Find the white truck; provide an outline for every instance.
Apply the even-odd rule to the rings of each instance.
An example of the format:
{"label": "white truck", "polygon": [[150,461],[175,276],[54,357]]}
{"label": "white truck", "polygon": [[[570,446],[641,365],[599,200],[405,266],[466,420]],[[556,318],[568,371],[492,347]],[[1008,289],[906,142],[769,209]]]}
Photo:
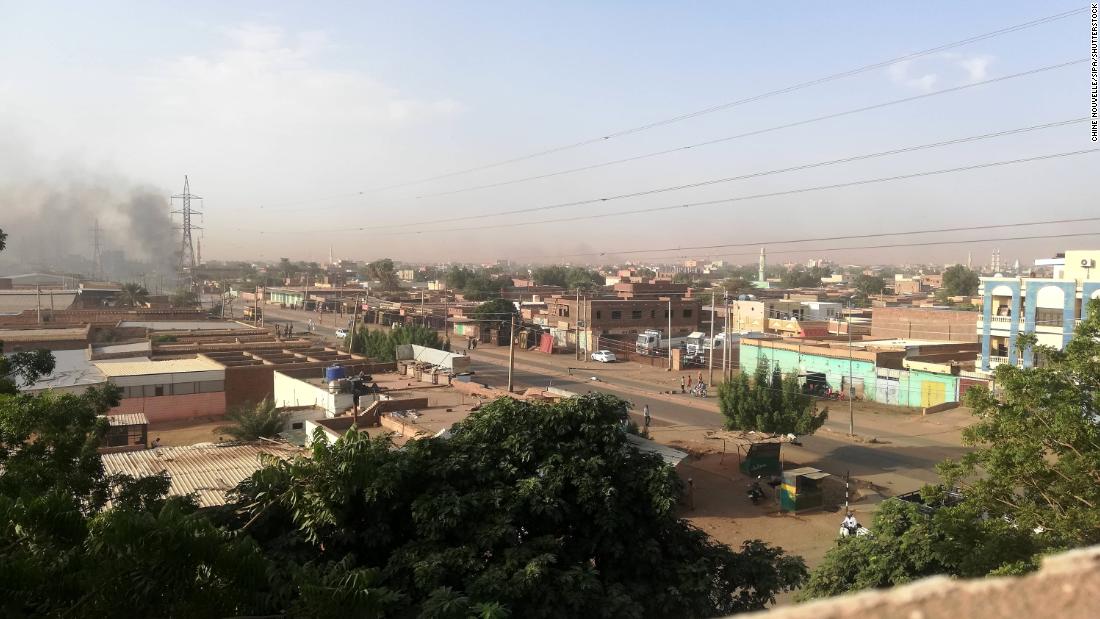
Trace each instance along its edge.
{"label": "white truck", "polygon": [[657,355],[667,351],[671,348],[684,348],[687,344],[688,336],[684,336],[672,338],[664,338],[660,330],[649,329],[637,335],[636,346],[636,352],[640,354],[651,355]]}

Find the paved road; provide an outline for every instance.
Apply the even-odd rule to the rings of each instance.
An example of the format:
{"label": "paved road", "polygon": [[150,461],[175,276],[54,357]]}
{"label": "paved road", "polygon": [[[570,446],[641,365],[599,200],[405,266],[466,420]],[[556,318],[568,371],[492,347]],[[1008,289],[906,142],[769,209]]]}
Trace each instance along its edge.
{"label": "paved road", "polygon": [[[888,495],[919,489],[922,485],[939,481],[933,467],[943,459],[960,457],[966,451],[958,442],[956,429],[925,423],[906,414],[887,415],[865,412],[857,416],[857,427],[879,430],[875,434],[883,443],[875,444],[853,442],[842,435],[847,431],[847,418],[828,422],[827,427],[837,427],[838,433],[823,432],[801,439],[802,447],[785,446],[785,457],[804,465],[813,466],[840,476],[847,472],[885,487]],[[702,408],[699,401],[689,402],[687,396],[657,395],[652,383],[616,377],[606,370],[562,372],[559,366],[522,354],[517,356],[519,366],[514,375],[516,388],[554,386],[580,393],[591,391],[617,395],[633,403],[636,416],[643,405],[649,405],[655,426],[691,426],[703,428],[721,428],[722,420],[716,405],[710,410]],[[487,348],[473,352],[472,367],[479,381],[495,386],[507,385],[507,352]],[[599,383],[588,378],[597,374],[602,375]],[[685,404],[674,401],[676,397],[684,398]]]}
{"label": "paved road", "polygon": [[[890,494],[914,490],[925,484],[939,481],[933,467],[944,459],[960,457],[965,451],[959,439],[959,425],[922,419],[909,413],[893,413],[857,404],[855,423],[858,433],[880,439],[880,444],[856,443],[843,436],[849,430],[846,403],[830,403],[833,409],[824,431],[801,439],[802,447],[785,446],[786,458],[839,475],[847,472],[885,487]],[[516,388],[554,386],[581,393],[591,391],[614,394],[632,402],[636,414],[648,403],[654,425],[720,428],[722,423],[714,395],[706,403],[683,396],[662,395],[657,392],[678,388],[678,375],[634,364],[598,364],[576,360],[568,355],[545,356],[529,352],[517,352]],[[495,386],[507,384],[507,349],[487,346],[474,351],[472,367],[479,381]],[[274,319],[283,324],[292,321],[296,333],[306,331],[307,320],[313,319],[315,332],[335,344],[333,315],[267,307],[265,311],[268,326]],[[346,326],[350,316],[337,316],[335,325]]]}

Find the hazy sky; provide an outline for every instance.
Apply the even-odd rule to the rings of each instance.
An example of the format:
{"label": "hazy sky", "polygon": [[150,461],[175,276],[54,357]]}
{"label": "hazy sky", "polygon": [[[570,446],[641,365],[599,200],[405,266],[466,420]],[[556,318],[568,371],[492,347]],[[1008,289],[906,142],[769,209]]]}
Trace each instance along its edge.
{"label": "hazy sky", "polygon": [[[744,249],[666,252],[654,256],[727,254],[734,262],[749,262],[763,241],[1099,215],[1096,154],[999,168],[662,212],[482,230],[471,227],[637,209],[794,189],[1097,147],[1084,124],[698,188],[522,215],[494,216],[494,212],[607,196],[744,174],[1083,117],[1089,113],[1088,64],[597,170],[443,196],[420,196],[563,170],[733,135],[1087,57],[1089,21],[1085,14],[655,129],[482,171],[384,191],[376,189],[565,145],[899,56],[1081,6],[1081,2],[477,2],[406,2],[187,2],[0,2],[0,191],[8,194],[0,224],[14,233],[37,216],[35,202],[12,200],[23,188],[91,179],[125,193],[138,186],[178,194],[185,173],[205,202],[204,258],[325,259],[331,244],[337,257],[420,260],[559,260],[577,252],[749,243]],[[1100,244],[1100,223],[939,234],[935,238],[985,238],[1097,230],[1090,238],[818,253],[814,248],[916,242],[932,237],[898,237],[768,246],[774,260],[820,256],[846,261],[965,261],[968,249],[980,265],[998,245],[1006,262]],[[483,214],[481,219],[441,225],[432,220]]]}

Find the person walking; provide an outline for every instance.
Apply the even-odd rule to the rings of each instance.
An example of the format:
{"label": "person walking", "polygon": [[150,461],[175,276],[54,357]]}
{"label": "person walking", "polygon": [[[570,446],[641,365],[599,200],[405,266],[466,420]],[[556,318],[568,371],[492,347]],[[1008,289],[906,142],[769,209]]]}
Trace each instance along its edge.
{"label": "person walking", "polygon": [[648,437],[648,431],[650,426],[651,420],[650,409],[648,404],[643,406],[644,431],[645,430],[644,434]]}
{"label": "person walking", "polygon": [[312,318],[310,318],[307,323],[307,331],[311,333],[312,333],[313,329],[313,322]]}
{"label": "person walking", "polygon": [[681,376],[680,386],[681,390],[681,393],[686,393],[686,382],[685,377]]}

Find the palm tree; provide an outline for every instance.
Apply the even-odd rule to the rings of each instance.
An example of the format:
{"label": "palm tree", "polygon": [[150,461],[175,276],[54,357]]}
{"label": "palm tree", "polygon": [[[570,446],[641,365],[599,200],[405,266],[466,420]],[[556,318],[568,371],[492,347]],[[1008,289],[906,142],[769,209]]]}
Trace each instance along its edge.
{"label": "palm tree", "polygon": [[215,432],[226,434],[239,441],[252,441],[262,438],[273,438],[284,430],[290,415],[289,411],[276,410],[273,400],[267,398],[253,407],[243,406],[227,412],[226,419],[232,423],[215,428]]}
{"label": "palm tree", "polygon": [[131,307],[135,307],[143,304],[147,301],[149,294],[145,288],[138,283],[134,282],[123,284],[119,297],[121,304]]}

